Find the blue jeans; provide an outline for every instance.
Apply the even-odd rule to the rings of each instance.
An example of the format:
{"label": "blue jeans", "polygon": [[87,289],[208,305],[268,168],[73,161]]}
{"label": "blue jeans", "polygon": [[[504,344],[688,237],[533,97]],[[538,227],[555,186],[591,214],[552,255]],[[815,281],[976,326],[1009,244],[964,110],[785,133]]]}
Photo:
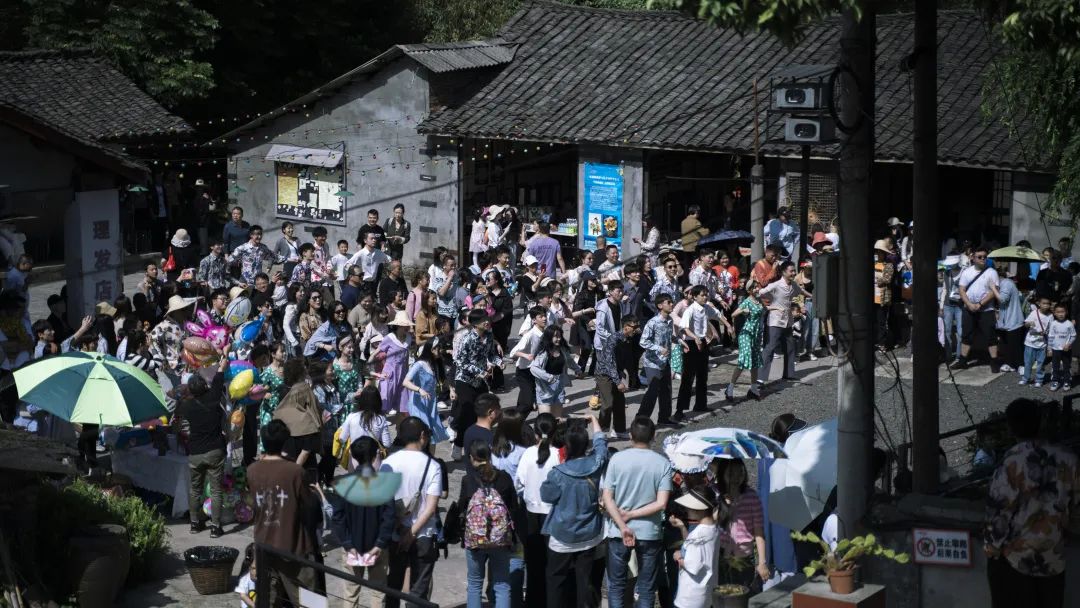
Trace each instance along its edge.
{"label": "blue jeans", "polygon": [[485,572],[491,577],[495,593],[495,608],[510,608],[510,585],[509,578],[511,549],[486,549],[474,550],[466,549],[467,573],[467,608],[481,608],[485,576]]}
{"label": "blue jeans", "polygon": [[1043,364],[1044,364],[1046,353],[1046,348],[1034,348],[1029,346],[1025,346],[1024,359],[1024,379],[1030,381],[1034,373],[1035,381],[1040,383],[1043,382],[1044,376]]}
{"label": "blue jeans", "polygon": [[[663,543],[658,540],[653,541],[637,540],[635,547],[639,566],[635,590],[638,596],[634,608],[652,608],[657,587],[660,561],[663,557]],[[608,560],[607,568],[608,588],[608,608],[623,608],[623,602],[627,580],[628,564],[631,548],[625,546],[621,538],[607,538]]]}
{"label": "blue jeans", "polygon": [[804,303],[805,314],[804,321],[804,349],[808,354],[812,354],[817,350],[818,334],[818,327],[819,321],[813,315],[814,308],[812,299],[807,299]]}
{"label": "blue jeans", "polygon": [[[945,330],[946,352],[950,351],[950,346],[955,345],[955,357],[960,357],[962,307],[946,303],[943,309],[943,321]],[[952,336],[955,330],[955,338]]]}

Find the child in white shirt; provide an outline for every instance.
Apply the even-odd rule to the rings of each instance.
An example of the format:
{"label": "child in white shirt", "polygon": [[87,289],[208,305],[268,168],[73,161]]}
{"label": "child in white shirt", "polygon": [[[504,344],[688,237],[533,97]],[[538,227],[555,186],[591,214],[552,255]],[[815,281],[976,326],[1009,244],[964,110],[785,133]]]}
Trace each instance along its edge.
{"label": "child in white shirt", "polygon": [[256,567],[254,561],[252,561],[249,571],[240,578],[237,586],[234,591],[240,595],[241,599],[241,608],[255,608],[256,576]]}
{"label": "child in white shirt", "polygon": [[1044,375],[1043,366],[1046,357],[1047,339],[1050,323],[1053,319],[1050,299],[1046,297],[1039,297],[1037,309],[1031,312],[1025,321],[1028,331],[1025,338],[1024,373],[1018,384],[1023,385],[1028,384],[1034,375],[1034,387],[1041,387]]}
{"label": "child in white shirt", "polygon": [[1052,352],[1052,373],[1050,390],[1055,392],[1059,388],[1066,390],[1071,389],[1071,350],[1077,334],[1073,321],[1066,319],[1068,310],[1065,304],[1058,303],[1054,308],[1054,319],[1049,323],[1047,335],[1048,345]]}
{"label": "child in white shirt", "polygon": [[715,505],[711,496],[696,489],[688,492],[674,501],[687,509],[688,518],[700,522],[688,533],[685,523],[673,516],[670,521],[682,534],[684,538],[681,548],[675,555],[676,562],[680,565],[678,577],[677,593],[673,604],[678,608],[706,608],[712,605],[712,593],[716,583],[715,563],[718,540],[718,530],[714,521]]}
{"label": "child in white shirt", "polygon": [[349,251],[349,242],[343,239],[338,241],[337,245],[338,253],[331,257],[328,262],[333,272],[339,287],[338,293],[340,296],[341,290],[347,280],[346,268],[350,258]]}

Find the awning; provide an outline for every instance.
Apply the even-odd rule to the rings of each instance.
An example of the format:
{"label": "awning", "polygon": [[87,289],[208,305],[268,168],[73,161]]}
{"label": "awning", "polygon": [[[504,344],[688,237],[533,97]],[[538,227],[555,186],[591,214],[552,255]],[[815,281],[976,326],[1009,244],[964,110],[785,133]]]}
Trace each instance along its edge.
{"label": "awning", "polygon": [[341,163],[345,154],[340,150],[304,148],[299,146],[284,144],[273,144],[266,157],[267,161],[283,162],[322,167],[334,167]]}

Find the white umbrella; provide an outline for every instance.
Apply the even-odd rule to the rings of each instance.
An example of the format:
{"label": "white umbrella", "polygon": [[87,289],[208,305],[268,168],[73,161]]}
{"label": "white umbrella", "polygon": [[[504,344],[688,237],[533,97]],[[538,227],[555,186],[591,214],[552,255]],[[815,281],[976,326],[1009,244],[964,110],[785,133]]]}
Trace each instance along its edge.
{"label": "white umbrella", "polygon": [[801,530],[823,511],[826,501],[837,483],[837,419],[833,418],[820,424],[808,427],[790,435],[783,447],[788,459],[778,460],[770,465],[770,484],[768,504],[768,517],[770,521],[787,527],[793,530]]}

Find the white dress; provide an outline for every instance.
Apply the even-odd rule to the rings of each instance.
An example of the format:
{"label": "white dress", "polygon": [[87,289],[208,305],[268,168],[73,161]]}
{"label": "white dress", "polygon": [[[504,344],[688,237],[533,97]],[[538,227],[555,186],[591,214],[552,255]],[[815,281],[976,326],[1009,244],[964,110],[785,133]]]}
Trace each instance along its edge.
{"label": "white dress", "polygon": [[673,604],[678,608],[707,608],[711,605],[711,594],[716,582],[716,571],[715,564],[718,539],[718,531],[715,525],[698,524],[683,542],[681,550],[683,564],[679,571],[676,597]]}

